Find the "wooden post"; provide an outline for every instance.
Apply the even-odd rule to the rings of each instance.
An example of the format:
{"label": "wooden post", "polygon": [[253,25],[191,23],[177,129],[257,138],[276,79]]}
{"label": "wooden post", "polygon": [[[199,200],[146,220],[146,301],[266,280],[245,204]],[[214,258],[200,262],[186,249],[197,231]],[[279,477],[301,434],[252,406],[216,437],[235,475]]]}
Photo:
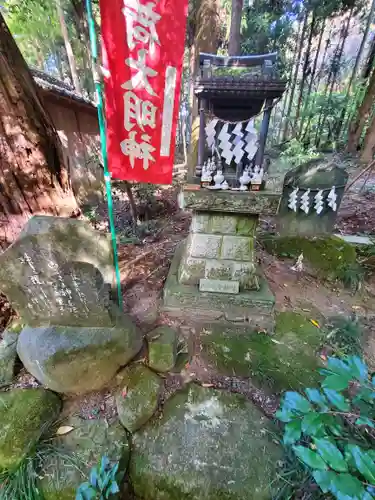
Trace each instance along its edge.
{"label": "wooden post", "polygon": [[199,110],[199,129],[198,152],[198,159],[196,169],[196,176],[201,177],[204,162],[205,148],[205,117],[206,99],[199,98],[198,104]]}
{"label": "wooden post", "polygon": [[256,166],[262,167],[264,155],[266,141],[268,133],[269,126],[272,108],[273,99],[268,98],[265,102],[266,111],[265,110],[261,127],[259,142],[259,147],[257,152],[256,161]]}

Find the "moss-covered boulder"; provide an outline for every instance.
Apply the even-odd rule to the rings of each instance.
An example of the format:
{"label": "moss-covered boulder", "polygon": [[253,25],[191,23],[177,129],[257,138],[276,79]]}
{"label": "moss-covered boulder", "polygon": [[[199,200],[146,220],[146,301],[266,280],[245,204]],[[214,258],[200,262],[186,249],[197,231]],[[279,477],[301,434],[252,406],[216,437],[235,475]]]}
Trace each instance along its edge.
{"label": "moss-covered boulder", "polygon": [[61,404],[60,400],[56,394],[41,388],[33,389],[17,389],[0,394],[0,471],[5,470],[13,470],[17,468],[23,460],[36,444],[41,436],[43,431],[56,419],[59,413]]}
{"label": "moss-covered boulder", "polygon": [[43,456],[40,468],[41,487],[44,500],[74,500],[77,489],[82,482],[87,481],[91,468],[97,465],[102,456],[107,456],[112,463],[120,462],[118,481],[122,480],[128,465],[129,455],[129,446],[126,431],[118,421],[109,425],[105,419],[91,420],[83,420],[78,417],[71,417],[60,425],[74,428],[65,435],[57,436],[52,440],[53,451],[49,454]]}
{"label": "moss-covered boulder", "polygon": [[158,372],[167,372],[173,369],[175,365],[177,356],[177,332],[168,326],[161,326],[152,331],[149,336],[148,345],[148,363],[150,368]]}
{"label": "moss-covered boulder", "polygon": [[120,367],[125,366],[140,350],[143,342],[141,333],[127,316],[123,315],[112,327],[83,327],[49,326],[37,328],[27,327],[23,329],[19,337],[17,348],[18,354],[26,369],[40,382],[45,386],[59,393],[74,393],[78,394],[100,389],[111,380]]}
{"label": "moss-covered boulder", "polygon": [[273,429],[269,420],[251,403],[242,396],[211,389],[204,388],[191,384],[168,400],[164,407],[162,417],[153,419],[142,429],[133,435],[130,469],[130,478],[136,495],[146,500],[259,500],[271,498],[270,485],[274,481],[278,461],[282,455],[281,450],[271,440],[269,431]]}
{"label": "moss-covered boulder", "polygon": [[298,389],[315,384],[318,377],[319,360],[317,354],[317,350],[321,342],[321,331],[310,322],[308,318],[293,312],[277,313],[275,333],[271,336],[239,327],[227,327],[217,324],[206,326],[202,333],[202,342],[204,354],[217,370],[228,375],[233,375],[255,378],[260,385],[269,387],[276,391],[281,391],[287,389]]}
{"label": "moss-covered boulder", "polygon": [[151,418],[157,409],[162,385],[162,379],[156,374],[143,365],[137,364],[124,369],[116,378],[121,379],[120,389],[116,396],[116,402],[119,418],[121,423],[129,432],[133,432],[137,430]]}
{"label": "moss-covered boulder", "polygon": [[334,279],[338,278],[342,279],[346,269],[355,265],[356,261],[356,250],[352,245],[339,238],[334,236],[310,238],[291,236],[293,237],[275,237],[271,238],[267,237],[261,239],[261,242],[268,252],[281,257],[287,257],[297,259],[302,252],[306,261],[323,276]]}
{"label": "moss-covered boulder", "polygon": [[3,337],[0,343],[0,386],[4,384],[8,384],[13,380],[17,355],[17,346],[18,334],[10,331],[6,331],[3,333]]}

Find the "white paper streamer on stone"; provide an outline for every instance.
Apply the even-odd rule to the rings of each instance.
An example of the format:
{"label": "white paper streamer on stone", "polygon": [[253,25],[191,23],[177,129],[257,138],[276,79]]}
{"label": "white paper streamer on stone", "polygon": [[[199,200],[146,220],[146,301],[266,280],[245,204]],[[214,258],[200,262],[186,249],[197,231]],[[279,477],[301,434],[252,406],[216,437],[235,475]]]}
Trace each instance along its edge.
{"label": "white paper streamer on stone", "polygon": [[327,198],[328,202],[328,206],[334,211],[337,211],[337,202],[336,204],[337,197],[335,189],[335,186],[333,186],[329,193]]}
{"label": "white paper streamer on stone", "polygon": [[257,133],[254,125],[254,121],[252,118],[248,123],[245,129],[248,132],[257,135]]}
{"label": "white paper streamer on stone", "polygon": [[289,197],[289,200],[288,207],[292,210],[296,212],[297,212],[297,208],[298,194],[299,189],[297,186],[292,192]]}
{"label": "white paper streamer on stone", "polygon": [[248,159],[251,160],[253,159],[258,149],[258,140],[257,136],[251,133],[247,133],[245,137],[246,146],[245,147],[245,151],[248,155]]}
{"label": "white paper streamer on stone", "polygon": [[304,268],[303,267],[303,260],[304,258],[303,253],[301,253],[298,258],[295,265],[291,267],[291,271],[292,270],[296,272],[302,272]]}
{"label": "white paper streamer on stone", "polygon": [[309,189],[302,195],[301,200],[301,210],[302,210],[307,214],[309,213],[310,205],[310,201],[309,197],[310,193],[310,189]]}
{"label": "white paper streamer on stone", "polygon": [[314,199],[315,201],[314,208],[317,214],[320,215],[320,214],[323,210],[324,206],[323,195],[323,191],[321,190],[320,189],[316,195],[315,195]]}
{"label": "white paper streamer on stone", "polygon": [[213,147],[215,140],[216,130],[216,126],[218,122],[218,119],[213,119],[207,124],[205,128],[206,136],[207,143],[209,147]]}
{"label": "white paper streamer on stone", "polygon": [[222,128],[218,137],[219,142],[219,146],[222,150],[222,156],[227,164],[230,165],[234,155],[232,150],[233,146],[230,140],[231,136],[231,135],[228,131],[229,124],[225,122]]}

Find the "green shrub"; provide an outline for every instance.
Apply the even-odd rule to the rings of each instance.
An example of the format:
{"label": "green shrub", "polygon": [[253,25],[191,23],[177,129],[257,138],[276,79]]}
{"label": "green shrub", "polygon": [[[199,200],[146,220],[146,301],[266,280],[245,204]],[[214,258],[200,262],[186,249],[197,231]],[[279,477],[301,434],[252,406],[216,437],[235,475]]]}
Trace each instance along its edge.
{"label": "green shrub", "polygon": [[323,493],[329,493],[338,500],[369,500],[375,498],[375,454],[374,445],[375,433],[374,408],[375,396],[375,377],[370,377],[365,363],[358,356],[351,356],[344,359],[328,358],[327,367],[321,371],[325,377],[319,389],[307,388],[304,396],[297,392],[286,392],[279,410],[276,415],[279,420],[285,423],[283,440],[285,445],[293,450],[294,454],[310,474]]}
{"label": "green shrub", "polygon": [[119,486],[117,482],[119,463],[111,464],[110,460],[107,457],[103,456],[99,465],[91,470],[88,482],[81,484],[77,491],[76,500],[104,500],[112,497],[120,492]]}

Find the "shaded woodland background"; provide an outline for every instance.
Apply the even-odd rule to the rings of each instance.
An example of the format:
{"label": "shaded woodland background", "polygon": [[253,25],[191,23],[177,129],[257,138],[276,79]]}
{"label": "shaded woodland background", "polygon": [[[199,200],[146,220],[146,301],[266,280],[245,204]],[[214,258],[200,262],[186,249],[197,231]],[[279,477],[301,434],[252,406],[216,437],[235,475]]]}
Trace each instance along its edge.
{"label": "shaded woodland background", "polygon": [[[273,111],[268,144],[292,166],[328,153],[344,152],[353,155],[366,165],[373,160],[375,145],[375,118],[374,107],[375,85],[375,0],[309,0],[190,0],[177,143],[176,163],[186,163],[186,152],[192,140],[194,119],[197,113],[192,84],[197,74],[199,52],[213,52],[230,55],[278,51],[280,75],[289,81],[287,91]],[[74,198],[70,195],[69,167],[61,156],[58,138],[31,76],[30,69],[38,69],[72,86],[76,94],[95,101],[88,27],[84,0],[3,0],[0,16],[0,204],[2,217],[14,220],[21,214],[31,214],[41,211],[72,216],[78,211]],[[100,18],[98,1],[94,0],[95,25],[100,41]],[[133,208],[132,193],[129,186],[125,186]]]}
{"label": "shaded woodland background", "polygon": [[[280,73],[289,81],[288,91],[274,111],[271,132],[272,144],[286,143],[292,154],[312,156],[319,151],[346,149],[350,152],[360,152],[361,159],[367,163],[373,158],[375,141],[375,118],[373,107],[375,88],[374,60],[375,50],[374,1],[334,0],[190,0],[184,71],[183,93],[181,101],[181,121],[195,113],[191,85],[197,71],[197,56],[200,51],[217,52],[224,54],[279,52]],[[91,56],[84,0],[29,0],[22,2],[6,0],[2,8],[7,24],[29,66],[40,69],[73,85],[77,92],[93,98],[94,88],[91,73]],[[100,23],[98,3],[94,1],[97,29],[99,35]],[[182,126],[177,141],[182,144]],[[190,131],[187,126],[186,133],[189,141]]]}

